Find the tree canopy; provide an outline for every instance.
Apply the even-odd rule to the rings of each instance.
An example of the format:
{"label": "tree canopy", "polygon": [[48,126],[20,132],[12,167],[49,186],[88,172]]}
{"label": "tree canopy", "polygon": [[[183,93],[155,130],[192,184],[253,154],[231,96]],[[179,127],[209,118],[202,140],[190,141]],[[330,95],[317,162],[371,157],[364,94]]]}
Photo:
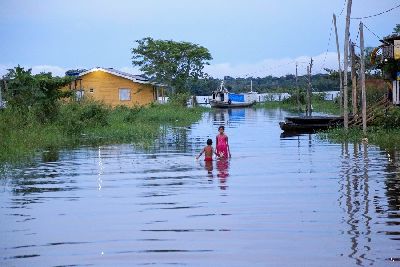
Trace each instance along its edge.
{"label": "tree canopy", "polygon": [[400,34],[400,24],[396,24],[396,25],[393,29],[393,33],[396,34]]}
{"label": "tree canopy", "polygon": [[3,76],[3,80],[5,81],[2,86],[5,86],[6,99],[11,107],[19,109],[23,112],[32,109],[39,120],[43,122],[54,119],[58,111],[58,102],[61,98],[68,97],[70,93],[61,91],[61,88],[69,83],[72,79],[69,77],[59,78],[61,77],[53,77],[51,73],[43,73],[32,75],[30,68],[26,70],[18,65],[18,66],[12,69],[9,69],[7,74]]}
{"label": "tree canopy", "polygon": [[170,40],[155,40],[149,37],[136,41],[138,47],[132,48],[132,65],[139,66],[141,71],[151,79],[157,82],[165,84],[173,89],[176,93],[188,91],[190,82],[199,78],[203,78],[207,76],[203,71],[204,66],[209,64],[212,57],[208,49],[202,46],[188,42],[178,42]]}

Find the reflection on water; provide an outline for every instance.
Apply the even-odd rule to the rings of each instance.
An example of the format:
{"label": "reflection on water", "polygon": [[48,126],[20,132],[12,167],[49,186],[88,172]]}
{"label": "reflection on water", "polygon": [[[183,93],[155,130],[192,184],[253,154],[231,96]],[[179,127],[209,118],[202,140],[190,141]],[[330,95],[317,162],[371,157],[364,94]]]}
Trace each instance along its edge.
{"label": "reflection on water", "polygon": [[[243,266],[385,266],[399,260],[400,222],[400,153],[396,151],[384,151],[365,143],[349,144],[333,144],[320,140],[314,135],[281,135],[278,123],[287,113],[281,110],[238,109],[234,110],[214,110],[205,114],[201,121],[189,127],[165,128],[153,147],[144,150],[128,144],[96,147],[84,147],[71,151],[55,151],[50,148],[38,157],[36,165],[18,169],[3,165],[0,177],[0,246],[2,266],[80,266],[84,265],[127,266],[138,265]],[[233,155],[232,159],[207,162],[193,159],[209,138],[215,139],[219,125],[225,125]]]}

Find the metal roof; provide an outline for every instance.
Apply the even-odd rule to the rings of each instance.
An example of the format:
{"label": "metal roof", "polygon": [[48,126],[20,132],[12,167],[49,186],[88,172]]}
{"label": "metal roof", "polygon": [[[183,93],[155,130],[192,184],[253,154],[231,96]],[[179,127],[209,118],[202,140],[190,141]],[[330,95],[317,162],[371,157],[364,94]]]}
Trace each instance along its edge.
{"label": "metal roof", "polygon": [[152,82],[148,79],[139,75],[135,75],[111,68],[107,68],[97,67],[81,73],[80,72],[79,77],[80,77],[95,71],[101,71],[117,76],[130,80],[137,83],[147,84],[151,84],[156,86],[160,86],[161,85],[153,82]]}

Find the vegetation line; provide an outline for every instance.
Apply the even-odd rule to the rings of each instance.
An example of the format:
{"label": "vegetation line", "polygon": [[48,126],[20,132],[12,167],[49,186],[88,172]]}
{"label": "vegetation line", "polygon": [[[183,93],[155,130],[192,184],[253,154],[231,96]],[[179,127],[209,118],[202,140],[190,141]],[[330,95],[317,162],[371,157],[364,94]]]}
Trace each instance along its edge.
{"label": "vegetation line", "polygon": [[182,106],[170,104],[162,105],[156,104],[145,107],[130,108],[122,106],[113,109],[97,102],[74,102],[61,105],[60,110],[56,118],[50,122],[43,123],[37,120],[33,112],[23,112],[10,108],[0,111],[0,163],[21,163],[32,160],[36,154],[45,151],[53,151],[63,148],[70,148],[82,145],[95,145],[117,143],[131,143],[142,146],[149,146],[155,141],[163,129],[160,125],[181,126],[187,126],[199,120],[204,110],[200,108],[187,108]]}

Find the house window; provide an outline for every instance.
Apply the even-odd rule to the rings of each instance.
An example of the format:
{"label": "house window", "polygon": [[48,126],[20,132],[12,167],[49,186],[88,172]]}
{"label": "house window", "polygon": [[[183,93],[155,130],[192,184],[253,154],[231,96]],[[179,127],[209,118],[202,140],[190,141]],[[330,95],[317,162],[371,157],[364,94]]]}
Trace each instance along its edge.
{"label": "house window", "polygon": [[131,91],[130,89],[120,88],[119,91],[119,100],[122,101],[127,101],[131,100]]}
{"label": "house window", "polygon": [[94,93],[94,89],[92,88],[90,88],[89,91],[90,93]]}

